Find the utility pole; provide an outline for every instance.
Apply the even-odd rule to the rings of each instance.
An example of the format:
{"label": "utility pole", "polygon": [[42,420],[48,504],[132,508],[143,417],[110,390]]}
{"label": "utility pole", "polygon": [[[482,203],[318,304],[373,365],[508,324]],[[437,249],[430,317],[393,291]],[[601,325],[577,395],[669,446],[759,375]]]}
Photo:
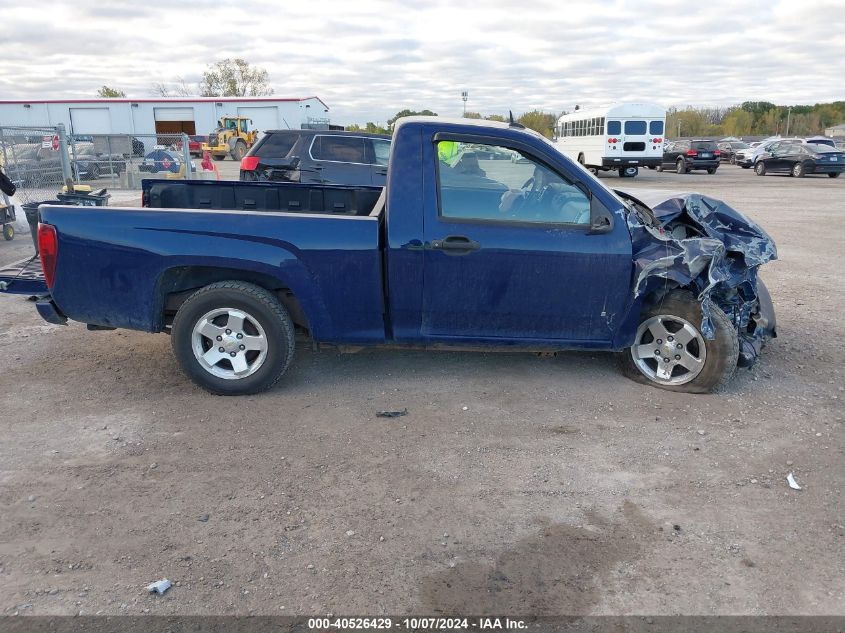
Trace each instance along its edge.
{"label": "utility pole", "polygon": [[466,115],[466,105],[468,98],[468,92],[465,90],[461,92],[461,96],[463,103],[463,117],[467,116]]}
{"label": "utility pole", "polygon": [[681,121],[679,117],[677,127],[678,128],[677,137],[680,138],[681,125]]}
{"label": "utility pole", "polygon": [[788,107],[788,112],[786,128],[786,136],[789,137],[790,119],[791,111],[791,107],[792,106]]}

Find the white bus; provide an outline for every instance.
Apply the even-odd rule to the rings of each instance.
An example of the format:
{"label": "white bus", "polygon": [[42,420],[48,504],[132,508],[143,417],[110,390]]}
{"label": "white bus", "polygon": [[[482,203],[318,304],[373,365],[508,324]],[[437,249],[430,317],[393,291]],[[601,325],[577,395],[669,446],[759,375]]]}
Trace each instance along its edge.
{"label": "white bus", "polygon": [[617,170],[622,177],[637,175],[639,166],[656,167],[661,164],[665,137],[665,108],[655,104],[645,103],[619,103],[604,108],[580,109],[577,105],[575,111],[560,117],[556,126],[556,143],[561,152],[580,163],[595,173],[599,170]]}

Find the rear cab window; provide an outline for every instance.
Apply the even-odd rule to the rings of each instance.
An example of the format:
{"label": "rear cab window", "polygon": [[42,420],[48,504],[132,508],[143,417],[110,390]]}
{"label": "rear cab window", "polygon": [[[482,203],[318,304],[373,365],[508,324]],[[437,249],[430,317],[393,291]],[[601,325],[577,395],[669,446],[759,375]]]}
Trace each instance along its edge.
{"label": "rear cab window", "polygon": [[391,142],[387,140],[379,139],[372,139],[372,144],[375,164],[381,166],[387,166],[390,152]]}
{"label": "rear cab window", "polygon": [[614,120],[608,120],[607,123],[607,135],[621,135],[621,122]]}
{"label": "rear cab window", "polygon": [[660,120],[654,121],[649,122],[649,134],[656,135],[662,135],[664,132],[664,121]]}

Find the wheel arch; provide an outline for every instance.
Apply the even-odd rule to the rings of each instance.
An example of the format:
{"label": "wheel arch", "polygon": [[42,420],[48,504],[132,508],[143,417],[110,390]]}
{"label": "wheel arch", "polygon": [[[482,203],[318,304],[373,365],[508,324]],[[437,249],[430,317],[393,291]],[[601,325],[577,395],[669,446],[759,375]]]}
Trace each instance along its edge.
{"label": "wheel arch", "polygon": [[287,310],[296,326],[313,333],[313,324],[308,315],[316,312],[308,309],[308,299],[295,291],[288,282],[269,272],[233,267],[206,265],[185,265],[168,268],[159,276],[157,287],[158,304],[155,311],[159,321],[159,330],[169,325],[180,306],[196,291],[210,284],[223,281],[239,281],[252,283],[271,292],[277,296]]}

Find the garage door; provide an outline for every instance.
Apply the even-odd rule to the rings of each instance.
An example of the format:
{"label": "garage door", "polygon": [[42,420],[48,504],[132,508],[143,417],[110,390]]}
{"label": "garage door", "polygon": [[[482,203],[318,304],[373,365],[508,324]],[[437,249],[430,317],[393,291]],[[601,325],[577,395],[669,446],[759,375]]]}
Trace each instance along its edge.
{"label": "garage door", "polygon": [[157,134],[172,134],[185,133],[190,135],[195,134],[194,108],[190,107],[161,107],[154,109],[155,128]]}
{"label": "garage door", "polygon": [[107,134],[112,133],[110,117],[110,110],[107,108],[70,108],[71,132],[78,135],[101,134]]}
{"label": "garage door", "polygon": [[280,128],[279,115],[277,106],[266,106],[262,107],[238,107],[238,115],[244,117],[250,118],[253,122],[251,127],[260,131],[266,131]]}

